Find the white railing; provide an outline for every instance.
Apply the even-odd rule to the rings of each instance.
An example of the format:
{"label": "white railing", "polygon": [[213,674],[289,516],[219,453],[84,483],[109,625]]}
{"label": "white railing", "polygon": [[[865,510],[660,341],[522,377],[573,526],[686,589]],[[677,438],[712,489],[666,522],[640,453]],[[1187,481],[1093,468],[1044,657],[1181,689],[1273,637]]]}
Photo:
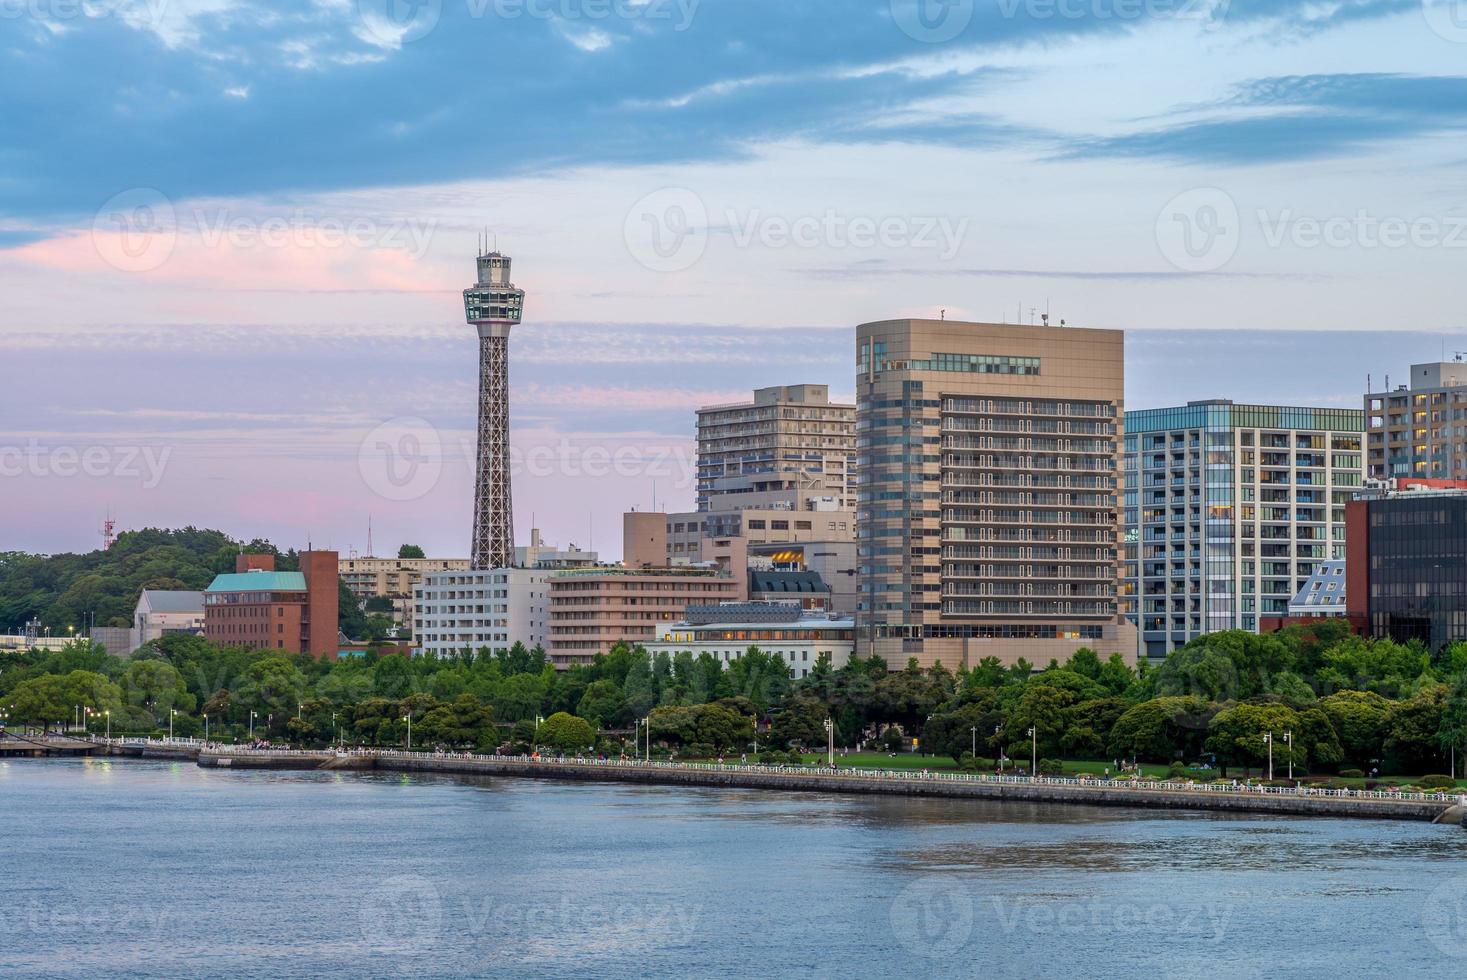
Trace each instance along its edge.
{"label": "white railing", "polygon": [[1413,792],[1296,786],[1270,786],[1234,781],[1221,783],[1175,782],[1151,779],[977,774],[904,769],[834,768],[821,765],[778,765],[602,759],[581,756],[553,757],[486,755],[463,752],[430,751],[418,752],[379,748],[307,749],[263,748],[219,744],[205,748],[212,755],[321,759],[360,757],[404,760],[452,759],[493,766],[510,763],[549,766],[573,765],[608,768],[666,771],[702,771],[821,777],[879,781],[925,781],[1034,786],[1061,786],[1097,790],[1244,795],[1467,804],[1467,795],[1442,792]]}

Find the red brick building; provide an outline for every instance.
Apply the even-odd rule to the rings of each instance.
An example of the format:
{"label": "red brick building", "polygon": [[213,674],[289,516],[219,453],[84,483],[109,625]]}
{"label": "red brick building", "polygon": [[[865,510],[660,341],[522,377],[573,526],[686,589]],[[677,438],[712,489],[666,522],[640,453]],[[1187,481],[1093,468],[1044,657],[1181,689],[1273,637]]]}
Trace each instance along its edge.
{"label": "red brick building", "polygon": [[205,637],[216,644],[274,650],[286,653],[308,652],[317,657],[335,658],[338,644],[338,557],[335,551],[307,551],[300,554],[300,572],[277,572],[273,555],[239,555],[234,573],[218,575],[205,592]]}

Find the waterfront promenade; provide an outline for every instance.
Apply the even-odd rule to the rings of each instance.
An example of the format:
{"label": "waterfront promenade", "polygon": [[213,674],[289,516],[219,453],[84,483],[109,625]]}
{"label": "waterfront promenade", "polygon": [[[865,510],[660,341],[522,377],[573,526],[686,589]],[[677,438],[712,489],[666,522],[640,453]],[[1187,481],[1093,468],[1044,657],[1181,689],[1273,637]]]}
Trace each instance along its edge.
{"label": "waterfront promenade", "polygon": [[253,749],[209,744],[197,756],[198,765],[212,768],[386,771],[781,790],[786,791],[934,797],[1188,810],[1206,810],[1312,816],[1461,822],[1460,797],[1448,794],[1202,783],[1038,777],[893,770],[644,761],[566,757],[562,759],[374,749],[324,750]]}

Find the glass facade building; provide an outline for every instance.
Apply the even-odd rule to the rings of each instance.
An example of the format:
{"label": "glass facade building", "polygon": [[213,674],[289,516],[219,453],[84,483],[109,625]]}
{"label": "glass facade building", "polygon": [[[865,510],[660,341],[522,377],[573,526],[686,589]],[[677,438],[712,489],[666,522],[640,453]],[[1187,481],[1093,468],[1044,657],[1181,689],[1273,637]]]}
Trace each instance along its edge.
{"label": "glass facade building", "polygon": [[1345,504],[1362,485],[1363,412],[1357,410],[1235,404],[1226,400],[1205,400],[1178,407],[1128,411],[1125,416],[1125,580],[1121,605],[1140,629],[1143,654],[1157,659],[1200,634],[1234,628],[1257,630],[1260,615],[1287,615],[1289,603],[1321,561],[1345,557]]}
{"label": "glass facade building", "polygon": [[1372,635],[1389,636],[1401,642],[1419,638],[1435,651],[1451,642],[1467,638],[1467,495],[1460,491],[1422,491],[1417,490],[1365,501],[1367,534],[1368,618]]}

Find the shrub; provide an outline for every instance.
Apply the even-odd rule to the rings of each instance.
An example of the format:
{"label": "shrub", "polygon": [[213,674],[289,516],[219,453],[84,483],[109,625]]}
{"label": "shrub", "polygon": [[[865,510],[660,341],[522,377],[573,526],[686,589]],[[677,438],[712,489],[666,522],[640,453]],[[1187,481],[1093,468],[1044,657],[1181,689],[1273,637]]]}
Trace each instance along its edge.
{"label": "shrub", "polygon": [[1170,764],[1167,775],[1171,779],[1183,777],[1187,775],[1187,767],[1183,762],[1175,761]]}
{"label": "shrub", "polygon": [[1431,774],[1422,777],[1417,781],[1419,786],[1425,789],[1442,789],[1454,787],[1456,782],[1452,777],[1442,774]]}
{"label": "shrub", "polygon": [[1037,765],[1039,775],[1059,775],[1063,770],[1063,765],[1061,760],[1049,759],[1039,759]]}
{"label": "shrub", "polygon": [[962,752],[958,762],[959,767],[965,771],[975,771],[978,767],[977,759],[970,750]]}
{"label": "shrub", "polygon": [[1355,768],[1346,768],[1338,770],[1340,778],[1361,778],[1365,775],[1362,770]]}
{"label": "shrub", "polygon": [[757,758],[757,762],[762,765],[782,765],[787,763],[788,759],[786,754],[778,750],[768,750],[759,754]]}

